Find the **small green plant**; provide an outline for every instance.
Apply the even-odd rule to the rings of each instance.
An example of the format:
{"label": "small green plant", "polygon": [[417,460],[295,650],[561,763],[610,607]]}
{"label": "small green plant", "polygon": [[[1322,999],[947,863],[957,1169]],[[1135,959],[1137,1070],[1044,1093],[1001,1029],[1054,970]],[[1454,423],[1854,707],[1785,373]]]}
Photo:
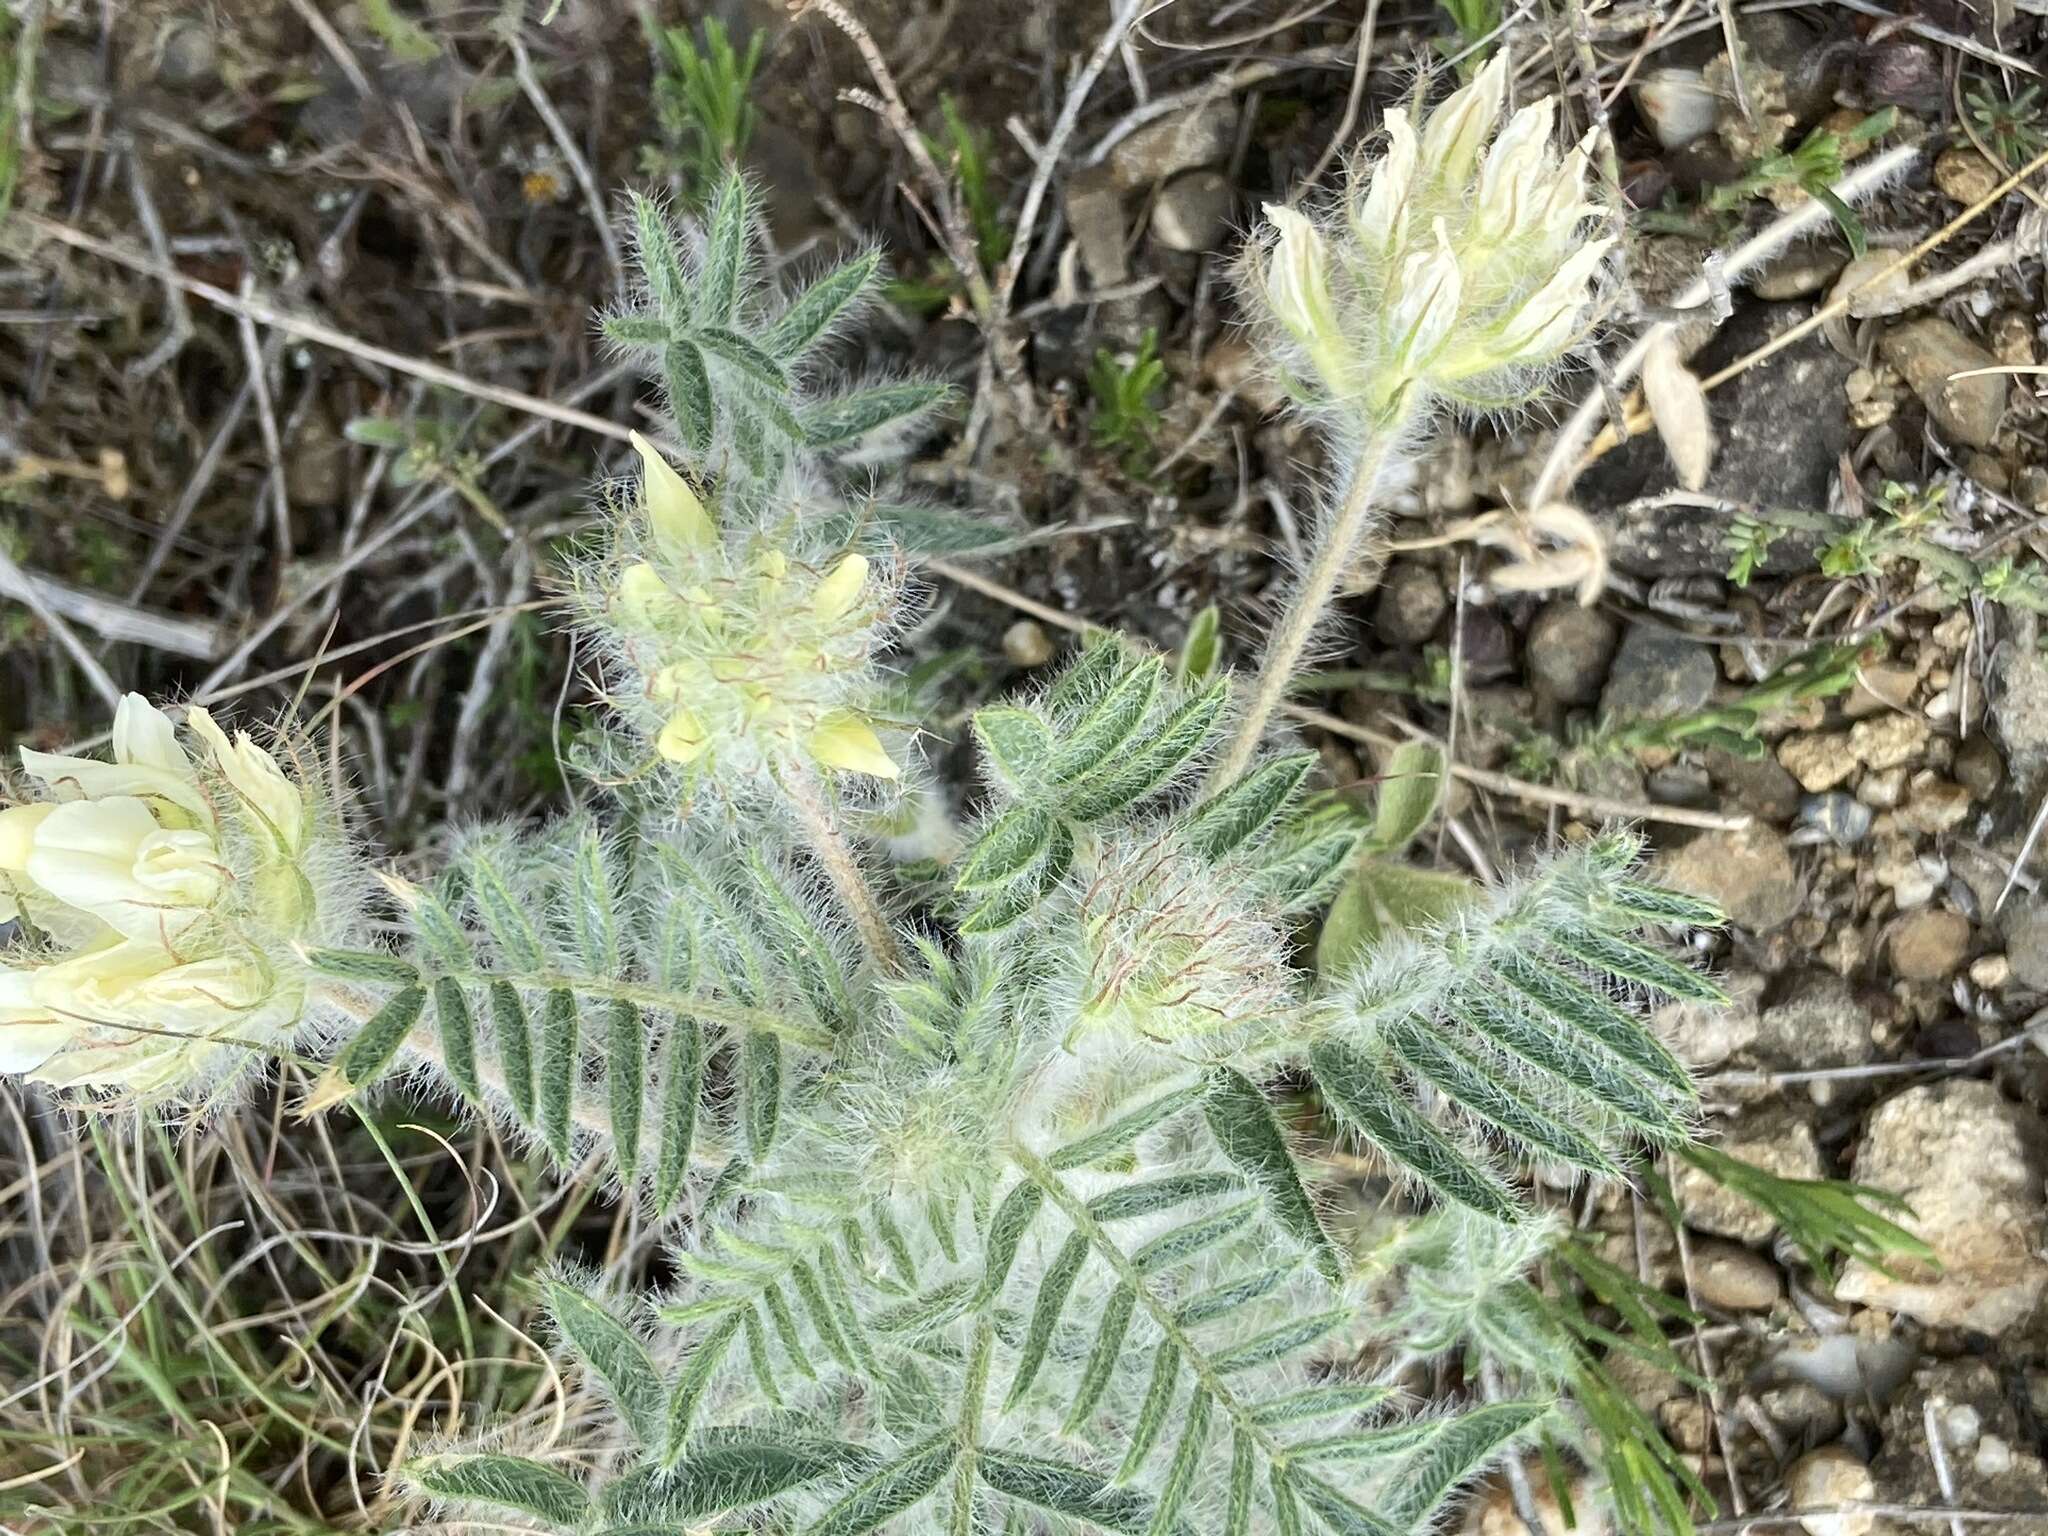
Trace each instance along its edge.
{"label": "small green plant", "polygon": [[462,446],[462,432],[447,423],[429,418],[402,420],[381,416],[365,416],[347,422],[343,431],[350,441],[396,453],[391,472],[392,484],[401,487],[423,482],[442,485],[451,489],[497,532],[510,539],[513,530],[482,484],[483,456]]}
{"label": "small green plant", "polygon": [[2029,84],[2009,95],[2000,94],[1988,82],[1979,82],[1964,93],[1968,115],[2006,170],[2017,170],[2048,148],[2048,105],[2043,102],[2043,87],[2038,83]]}
{"label": "small green plant", "polygon": [[1843,1181],[1788,1179],[1700,1142],[1681,1148],[1678,1154],[1717,1182],[1767,1211],[1824,1283],[1831,1288],[1835,1282],[1834,1262],[1837,1256],[1854,1259],[1890,1275],[1892,1262],[1901,1259],[1938,1267],[1938,1258],[1928,1245],[1882,1213],[1913,1214],[1901,1199],[1883,1190]]}
{"label": "small green plant", "polygon": [[1737,518],[1729,532],[1730,578],[1743,587],[1767,564],[1773,543],[1790,532],[1823,538],[1817,561],[1823,574],[1842,579],[1881,578],[1908,561],[1954,602],[1980,594],[2002,604],[2035,612],[2048,612],[2048,578],[2036,563],[2008,554],[1991,561],[1978,561],[1945,541],[1947,486],[1939,483],[1916,488],[1889,481],[1882,484],[1868,517],[1852,519],[1788,509]]}
{"label": "small green plant", "polygon": [[1711,240],[1726,233],[1731,219],[1757,197],[1782,189],[1796,189],[1825,206],[1854,254],[1863,255],[1868,245],[1860,217],[1833,191],[1843,174],[1848,151],[1884,136],[1896,122],[1896,109],[1888,107],[1867,116],[1846,132],[1816,127],[1795,147],[1759,157],[1738,179],[1707,188],[1695,211],[1687,212],[1669,206],[1640,216],[1645,226]]}
{"label": "small green plant", "polygon": [[655,47],[662,66],[654,81],[655,108],[664,146],[647,151],[650,171],[680,174],[689,200],[702,199],[719,186],[744,155],[756,126],[756,111],[748,97],[762,57],[765,37],[757,31],[748,36],[744,49],[736,48],[723,22],[712,16],[702,22],[700,37],[684,27],[655,28]]}
{"label": "small green plant", "polygon": [[1788,659],[1764,678],[1748,686],[1735,700],[1668,719],[1605,721],[1595,733],[1579,744],[1581,751],[1630,753],[1652,748],[1722,750],[1742,759],[1760,760],[1768,751],[1759,731],[1773,714],[1809,700],[1830,698],[1848,692],[1875,646],[1867,644],[1819,646]]}
{"label": "small green plant", "polygon": [[363,11],[364,22],[377,35],[394,59],[411,64],[426,63],[441,56],[441,47],[427,30],[417,22],[399,12],[390,0],[364,0]]}
{"label": "small green plant", "polygon": [[[985,272],[993,272],[1010,252],[1011,232],[1002,215],[1001,195],[994,183],[989,165],[990,149],[987,134],[973,127],[962,114],[951,94],[939,97],[943,136],[923,136],[936,162],[951,167],[974,238],[975,256]],[[887,293],[891,301],[923,314],[944,309],[960,292],[961,276],[943,257],[934,257],[921,276],[900,278],[888,284]]]}
{"label": "small green plant", "polygon": [[1437,0],[1438,6],[1448,17],[1456,31],[1456,40],[1440,40],[1436,45],[1439,52],[1445,56],[1464,55],[1458,66],[1462,76],[1469,80],[1486,62],[1489,52],[1488,42],[1499,30],[1502,20],[1501,0]]}
{"label": "small green plant", "polygon": [[[439,868],[383,878],[386,923],[370,938],[361,864],[311,780],[190,712],[203,763],[139,700],[116,721],[114,760],[28,758],[48,797],[0,811],[5,892],[53,942],[5,958],[4,1044],[62,1083],[152,1064],[133,1096],[173,1097],[210,1073],[292,1050],[317,1020],[321,1073],[303,1111],[366,1110],[404,1082],[518,1140],[558,1174],[598,1166],[636,1218],[668,1234],[666,1291],[622,1296],[565,1267],[538,1282],[559,1346],[609,1409],[550,1460],[508,1428],[454,1423],[392,1478],[452,1520],[574,1534],[735,1527],[853,1536],[872,1531],[1420,1536],[1492,1465],[1550,1441],[1584,1443],[1573,1392],[1598,1388],[1566,1329],[1537,1330],[1529,1276],[1555,1237],[1529,1192],[1530,1165],[1606,1179],[1695,1139],[1696,1086],[1644,1017],[1650,1000],[1721,1001],[1663,935],[1720,921],[1713,907],[1645,882],[1634,837],[1605,832],[1325,952],[1311,975],[1302,938],[1365,854],[1391,855],[1433,815],[1443,768],[1419,749],[1391,763],[1369,812],[1309,789],[1317,755],[1265,731],[1369,515],[1379,474],[1444,404],[1495,405],[1530,394],[1585,327],[1603,242],[1584,240],[1583,163],[1554,152],[1550,102],[1501,120],[1507,73],[1498,55],[1419,128],[1392,116],[1388,152],[1320,223],[1280,210],[1250,266],[1271,363],[1331,434],[1350,484],[1244,701],[1200,642],[1186,664],[1098,635],[1031,693],[971,713],[983,793],[964,825],[900,851],[930,809],[912,689],[885,671],[912,600],[903,518],[863,491],[946,391],[922,380],[830,384],[823,347],[881,281],[869,252],[786,294],[760,272],[745,182],[728,175],[694,225],[634,206],[643,293],[606,333],[661,380],[672,416],[641,437],[562,574],[589,686],[577,813],[550,823],[470,827]],[[1348,1240],[1324,1169],[1334,1152],[1369,1161],[1400,1192],[1412,1238],[1375,1264]],[[1374,1335],[1422,1357],[1476,1355],[1512,1383],[1494,1395],[1476,1371],[1421,1413],[1358,1361]],[[105,1016],[134,968],[181,1009],[166,1042],[161,1006]],[[1110,398],[1140,421],[1157,379],[1129,368]],[[1313,1144],[1275,1103],[1309,1101],[1325,1129]]]}
{"label": "small green plant", "polygon": [[1125,472],[1141,479],[1148,474],[1155,454],[1155,439],[1161,420],[1156,403],[1167,387],[1167,371],[1157,352],[1157,330],[1147,329],[1135,354],[1125,358],[1106,348],[1098,349],[1087,376],[1094,405],[1090,427],[1095,446],[1116,453]]}

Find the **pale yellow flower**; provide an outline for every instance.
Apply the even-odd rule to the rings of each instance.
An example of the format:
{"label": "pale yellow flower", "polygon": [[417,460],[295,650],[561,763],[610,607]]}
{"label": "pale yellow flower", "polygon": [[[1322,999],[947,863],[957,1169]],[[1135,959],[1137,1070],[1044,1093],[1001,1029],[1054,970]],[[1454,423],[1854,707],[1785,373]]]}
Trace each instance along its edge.
{"label": "pale yellow flower", "polygon": [[879,738],[869,701],[875,688],[871,658],[884,639],[893,573],[878,573],[867,556],[849,550],[816,565],[793,557],[780,541],[756,530],[720,534],[718,523],[676,472],[636,434],[644,464],[639,521],[628,521],[613,562],[589,567],[580,582],[593,619],[612,635],[645,711],[639,716],[656,759],[729,783],[809,767],[895,780],[901,771]]}
{"label": "pale yellow flower", "polygon": [[306,1006],[303,984],[282,974],[278,955],[307,933],[315,913],[310,884],[299,864],[313,829],[303,792],[245,731],[231,739],[201,708],[190,711],[187,726],[203,752],[189,755],[168,717],[132,693],[117,708],[110,761],[23,751],[23,766],[54,798],[0,810],[0,915],[20,921],[23,938],[0,958],[0,1069],[61,1086],[90,1086],[146,1097],[194,1085],[214,1074],[224,1038],[261,1044],[295,1025]]}
{"label": "pale yellow flower", "polygon": [[1548,97],[1522,107],[1501,123],[1509,66],[1498,54],[1471,83],[1447,98],[1417,130],[1404,108],[1388,111],[1381,151],[1352,165],[1348,191],[1336,207],[1313,215],[1268,207],[1269,238],[1252,249],[1250,296],[1268,323],[1262,335],[1291,388],[1305,402],[1367,431],[1396,427],[1436,400],[1494,409],[1531,396],[1547,369],[1585,335],[1596,280],[1611,243],[1583,238],[1593,209],[1583,197],[1589,145],[1561,153],[1553,140],[1559,103]]}

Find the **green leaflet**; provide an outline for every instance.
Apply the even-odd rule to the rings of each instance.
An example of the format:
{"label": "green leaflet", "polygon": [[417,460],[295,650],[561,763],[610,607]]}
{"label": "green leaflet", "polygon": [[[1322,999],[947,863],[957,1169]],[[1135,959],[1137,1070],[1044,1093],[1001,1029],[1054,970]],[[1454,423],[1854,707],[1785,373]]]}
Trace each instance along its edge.
{"label": "green leaflet", "polygon": [[642,1340],[611,1312],[575,1286],[560,1277],[550,1277],[542,1281],[542,1295],[557,1330],[579,1359],[605,1384],[626,1423],[643,1446],[656,1447],[662,1445],[666,1415],[663,1382]]}
{"label": "green leaflet", "polygon": [[461,984],[450,978],[443,977],[436,980],[434,987],[436,1026],[440,1037],[444,1069],[457,1089],[473,1103],[481,1100],[482,1092],[478,1074],[475,1030],[467,999]]}
{"label": "green leaflet", "polygon": [[345,981],[404,987],[416,984],[420,978],[419,968],[400,957],[382,951],[329,948],[310,948],[305,955],[305,964],[322,975]]}
{"label": "green leaflet", "polygon": [[956,877],[957,888],[969,891],[983,890],[1007,884],[1044,856],[1050,846],[1054,828],[1052,814],[1034,807],[1020,806],[1002,815],[975,843],[974,850]]}
{"label": "green leaflet", "polygon": [[954,395],[949,385],[934,382],[914,381],[874,387],[816,403],[797,415],[802,441],[813,447],[827,448],[853,445],[885,428],[917,418],[946,405]]}
{"label": "green leaflet", "polygon": [[494,1035],[507,1094],[515,1114],[522,1123],[532,1124],[534,1113],[533,1079],[530,1035],[525,1007],[516,988],[504,980],[493,980],[489,986]]}
{"label": "green leaflet", "polygon": [[1171,1090],[1120,1116],[1098,1130],[1056,1151],[1046,1162],[1054,1171],[1066,1171],[1106,1163],[1124,1153],[1146,1132],[1165,1124],[1181,1112],[1201,1101],[1206,1091],[1206,1085],[1198,1082]]}
{"label": "green leaflet", "polygon": [[1272,825],[1293,801],[1316,762],[1315,754],[1303,752],[1276,759],[1250,772],[1193,810],[1187,822],[1189,848],[1208,858],[1220,860]]}
{"label": "green leaflet", "polygon": [[775,1036],[753,1032],[743,1038],[740,1049],[743,1081],[743,1102],[749,1151],[754,1161],[763,1161],[772,1149],[780,1123],[782,1090],[782,1044]]}
{"label": "green leaflet", "polygon": [[1333,1383],[1304,1389],[1256,1403],[1252,1414],[1260,1425],[1275,1426],[1339,1414],[1351,1416],[1367,1412],[1385,1403],[1394,1393],[1394,1388],[1370,1383]]}
{"label": "green leaflet", "polygon": [[958,1455],[958,1445],[950,1430],[919,1444],[854,1486],[808,1529],[808,1536],[858,1536],[876,1528],[924,1500],[943,1481]]}
{"label": "green leaflet", "polygon": [[986,1244],[986,1258],[981,1293],[982,1302],[992,1300],[1003,1288],[1024,1235],[1043,1204],[1044,1192],[1035,1182],[1019,1181],[1006,1195],[991,1223]]}
{"label": "green leaflet", "polygon": [[1087,1361],[1083,1368],[1080,1385],[1062,1427],[1067,1434],[1077,1433],[1084,1427],[1113,1378],[1136,1305],[1136,1292],[1127,1283],[1118,1286],[1105,1310]]}
{"label": "green leaflet", "polygon": [[1169,1336],[1160,1341],[1154,1352],[1152,1369],[1143,1401],[1127,1442],[1125,1455],[1116,1477],[1118,1483],[1129,1482],[1142,1467],[1159,1438],[1174,1400],[1182,1363],[1179,1345]]}
{"label": "green leaflet", "polygon": [[1439,1195],[1509,1224],[1519,1219],[1520,1205],[1495,1174],[1470,1158],[1408,1104],[1391,1081],[1356,1050],[1330,1041],[1318,1044],[1310,1053],[1310,1068],[1324,1096],[1346,1125],[1375,1146],[1395,1173],[1414,1179]]}
{"label": "green leaflet", "polygon": [[995,771],[1002,783],[1014,793],[1037,780],[1053,756],[1053,739],[1050,731],[1039,715],[1023,708],[985,707],[974,712],[972,730],[989,766]]}
{"label": "green leaflet", "polygon": [[702,1030],[694,1019],[678,1016],[672,1020],[661,1086],[660,1128],[653,1195],[655,1212],[666,1215],[680,1192],[688,1170],[702,1085],[704,1047]]}
{"label": "green leaflet", "polygon": [[1029,1327],[1004,1405],[1006,1411],[1016,1405],[1030,1389],[1042,1364],[1052,1336],[1082,1268],[1089,1256],[1090,1245],[1085,1235],[1077,1231],[1069,1236],[1052,1262],[1040,1284]]}
{"label": "green leaflet", "polygon": [[1502,1454],[1515,1440],[1547,1416],[1553,1406],[1548,1402],[1504,1401],[1483,1405],[1431,1423],[1434,1432],[1424,1444],[1404,1458],[1390,1485],[1383,1511],[1397,1527],[1414,1527],[1428,1520],[1458,1487]]}
{"label": "green leaflet", "polygon": [[1208,1391],[1198,1387],[1192,1393],[1183,1415],[1180,1434],[1147,1536],[1167,1536],[1176,1529],[1178,1513],[1184,1506],[1198,1474],[1202,1452],[1206,1448],[1213,1400]]}
{"label": "green leaflet", "polygon": [[1089,1214],[1099,1222],[1108,1223],[1156,1213],[1189,1202],[1206,1199],[1241,1188],[1239,1181],[1229,1174],[1198,1172],[1167,1175],[1113,1191],[1097,1198],[1089,1204]]}
{"label": "green leaflet", "polygon": [[1224,1155],[1263,1190],[1268,1200],[1268,1214],[1288,1235],[1303,1246],[1331,1284],[1341,1284],[1345,1268],[1342,1254],[1323,1228],[1278,1123],[1258,1086],[1228,1067],[1211,1069],[1203,1107],[1210,1129]]}
{"label": "green leaflet", "polygon": [[1394,749],[1381,777],[1369,845],[1376,854],[1393,854],[1405,847],[1428,824],[1442,798],[1446,780],[1441,753],[1424,743],[1408,742]]}
{"label": "green leaflet", "polygon": [[581,1066],[579,1042],[580,1020],[576,996],[567,989],[555,989],[545,998],[538,1067],[539,1128],[547,1145],[558,1161],[566,1163],[570,1156],[573,1127],[573,1101]]}
{"label": "green leaflet", "polygon": [[1260,1200],[1253,1198],[1201,1217],[1152,1239],[1137,1249],[1131,1256],[1132,1264],[1144,1274],[1160,1272],[1185,1262],[1207,1249],[1227,1240],[1252,1224],[1260,1213]]}
{"label": "green leaflet", "polygon": [[635,1181],[640,1149],[641,1120],[646,1088],[646,1031],[639,1005],[625,1000],[614,1000],[610,1006],[605,1068],[609,1076],[612,1150],[622,1183],[630,1187]]}
{"label": "green leaflet", "polygon": [[1375,947],[1403,931],[1425,931],[1445,920],[1478,895],[1472,883],[1463,877],[1416,869],[1386,859],[1369,857],[1358,859],[1326,917],[1316,952],[1316,969],[1323,977],[1339,977],[1369,956]]}
{"label": "green leaflet", "polygon": [[988,1487],[1005,1496],[1122,1536],[1142,1536],[1152,1525],[1153,1504],[1141,1494],[1112,1484],[1108,1479],[1079,1466],[1038,1456],[984,1448],[977,1458],[977,1474]]}
{"label": "green leaflet", "polygon": [[381,1007],[353,1038],[341,1054],[339,1063],[341,1076],[351,1091],[366,1086],[380,1078],[399,1048],[417,1023],[426,1003],[426,990],[416,985],[398,992]]}
{"label": "green leaflet", "polygon": [[662,1536],[672,1536],[677,1528],[757,1505],[818,1479],[871,1470],[876,1457],[865,1448],[841,1441],[813,1439],[797,1436],[735,1440],[724,1443],[709,1436],[676,1464],[657,1494],[646,1499],[644,1517],[662,1520]]}
{"label": "green leaflet", "polygon": [[813,347],[856,308],[879,274],[880,254],[869,250],[818,277],[789,304],[762,339],[767,353],[787,364]]}
{"label": "green leaflet", "polygon": [[677,1465],[688,1448],[697,1412],[714,1375],[742,1324],[742,1313],[731,1312],[713,1326],[696,1344],[677,1375],[668,1400],[664,1465],[672,1468]]}
{"label": "green leaflet", "polygon": [[1210,603],[1198,612],[1190,624],[1176,660],[1176,675],[1183,683],[1198,684],[1206,682],[1217,673],[1222,661],[1220,610],[1216,604]]}
{"label": "green leaflet", "polygon": [[468,1455],[452,1454],[421,1458],[405,1464],[402,1471],[409,1480],[427,1494],[458,1504],[483,1505],[527,1515],[560,1526],[574,1526],[589,1513],[589,1499],[580,1483],[543,1464],[523,1458],[491,1454]]}
{"label": "green leaflet", "polygon": [[1246,1536],[1250,1530],[1253,1512],[1256,1475],[1256,1450],[1252,1435],[1242,1427],[1233,1432],[1231,1470],[1224,1525],[1224,1536]]}

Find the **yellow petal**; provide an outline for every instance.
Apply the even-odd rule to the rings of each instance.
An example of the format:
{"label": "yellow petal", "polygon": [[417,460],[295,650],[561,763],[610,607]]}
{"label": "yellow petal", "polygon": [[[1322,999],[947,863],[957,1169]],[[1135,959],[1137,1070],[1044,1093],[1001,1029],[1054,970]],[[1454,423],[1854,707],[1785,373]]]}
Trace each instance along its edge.
{"label": "yellow petal", "polygon": [[36,830],[58,807],[48,802],[36,802],[9,807],[0,811],[0,872],[19,873],[25,870],[28,858],[33,850]]}
{"label": "yellow petal", "polygon": [[644,437],[636,432],[629,439],[643,460],[642,502],[657,542],[667,553],[677,554],[714,548],[718,533],[707,511],[687,483]]}
{"label": "yellow petal", "polygon": [[900,778],[900,770],[867,722],[851,712],[839,711],[827,716],[811,733],[809,745],[812,756],[822,765],[890,780]]}
{"label": "yellow petal", "polygon": [[671,716],[657,737],[656,746],[658,753],[665,759],[680,764],[690,763],[702,754],[709,742],[701,721],[690,711],[683,708]]}
{"label": "yellow petal", "polygon": [[628,623],[651,624],[665,601],[674,602],[673,596],[654,568],[645,562],[636,562],[625,569],[620,575],[616,589],[616,600]]}
{"label": "yellow petal", "polygon": [[839,619],[849,611],[864,589],[870,569],[868,559],[856,553],[845,556],[821,582],[814,595],[814,610],[817,618],[829,622]]}

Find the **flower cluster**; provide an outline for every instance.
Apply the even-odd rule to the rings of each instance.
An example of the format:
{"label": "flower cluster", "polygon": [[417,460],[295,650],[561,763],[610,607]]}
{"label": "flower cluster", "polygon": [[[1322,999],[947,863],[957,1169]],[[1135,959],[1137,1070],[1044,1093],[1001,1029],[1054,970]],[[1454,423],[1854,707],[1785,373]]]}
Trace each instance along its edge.
{"label": "flower cluster", "polygon": [[329,815],[244,731],[231,739],[202,707],[187,711],[188,751],[168,717],[132,693],[116,709],[111,762],[23,750],[22,768],[48,797],[0,809],[0,916],[16,924],[16,941],[0,958],[0,1068],[56,1085],[111,1089],[138,1100],[176,1095],[228,1074],[254,1056],[246,1047],[274,1049],[298,1026],[307,1011],[307,988],[295,947],[324,941],[335,928],[334,899],[320,871],[336,840]]}
{"label": "flower cluster", "polygon": [[649,443],[633,435],[644,466],[637,513],[622,531],[621,557],[586,577],[586,601],[615,643],[638,696],[620,700],[624,713],[645,725],[658,757],[674,765],[716,770],[722,781],[813,766],[893,780],[900,770],[878,736],[867,705],[873,692],[873,654],[884,640],[895,597],[894,582],[859,553],[843,552],[814,568],[762,533],[727,537],[689,484]]}
{"label": "flower cluster", "polygon": [[1494,409],[1530,396],[1542,372],[1580,338],[1588,323],[1589,287],[1613,241],[1586,238],[1587,221],[1598,210],[1585,200],[1586,144],[1560,156],[1553,145],[1556,99],[1548,97],[1518,110],[1500,127],[1507,77],[1506,57],[1498,53],[1479,75],[1430,114],[1419,133],[1402,108],[1388,111],[1384,152],[1355,164],[1338,205],[1315,217],[1269,204],[1270,235],[1250,247],[1248,288],[1277,364],[1303,400],[1375,428],[1398,424],[1436,400]]}

